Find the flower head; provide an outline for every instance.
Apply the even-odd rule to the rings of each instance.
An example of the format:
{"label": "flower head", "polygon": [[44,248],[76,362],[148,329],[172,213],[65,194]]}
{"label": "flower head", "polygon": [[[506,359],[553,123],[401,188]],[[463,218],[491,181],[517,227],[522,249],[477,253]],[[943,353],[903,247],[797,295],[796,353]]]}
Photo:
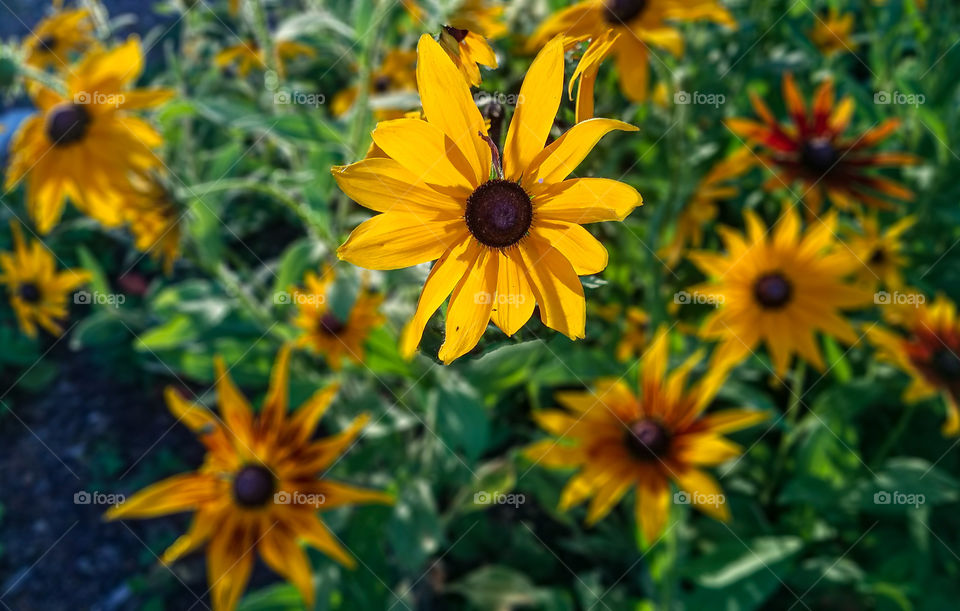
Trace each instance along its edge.
{"label": "flower head", "polygon": [[[392,49],[386,52],[379,68],[370,75],[369,85],[370,91],[373,95],[381,95],[406,92],[416,92],[417,88],[416,71],[417,52],[400,49]],[[344,115],[351,110],[359,93],[358,86],[352,86],[337,93],[332,102],[331,109],[333,115],[339,117]],[[404,111],[395,109],[378,109],[373,113],[378,120],[382,120],[400,118],[404,116]]]}
{"label": "flower head", "polygon": [[825,20],[816,16],[816,23],[810,34],[810,39],[820,50],[823,54],[828,56],[844,52],[852,52],[855,46],[851,36],[854,28],[854,13],[846,13],[841,15],[836,8],[831,8]]}
{"label": "flower head", "polygon": [[196,433],[208,451],[200,470],[175,476],[147,487],[108,512],[108,519],[145,518],[186,511],[194,512],[192,526],[163,553],[162,562],[169,563],[206,544],[208,574],[214,611],[228,611],[235,608],[250,576],[255,550],[269,567],[296,585],[308,608],[313,607],[314,591],[309,560],[297,541],[301,540],[350,568],[355,562],[316,514],[321,511],[358,503],[392,503],[392,498],[384,493],[356,488],[316,476],[330,467],[353,442],[369,418],[361,415],[345,431],[328,438],[313,441],[312,434],[337,391],[335,385],[319,391],[288,416],[289,350],[284,348],[278,356],[265,402],[257,415],[231,379],[222,360],[216,362],[219,415],[198,404],[187,401],[171,388],[166,392],[167,405],[175,417]]}
{"label": "flower head", "polygon": [[93,33],[93,27],[88,9],[76,9],[74,10],[59,10],[38,24],[24,43],[27,64],[39,69],[52,68],[59,71],[66,69],[72,62],[74,54],[79,54],[96,45],[97,41]]}
{"label": "flower head", "polygon": [[794,206],[785,210],[775,228],[769,232],[757,215],[749,210],[745,212],[747,236],[725,226],[719,230],[727,252],[722,254],[705,251],[694,252],[688,257],[711,280],[689,291],[711,297],[719,305],[717,311],[709,316],[700,332],[706,338],[723,340],[714,355],[715,362],[735,364],[747,357],[761,341],[765,343],[777,375],[784,375],[795,352],[819,370],[824,370],[823,360],[815,339],[816,332],[823,332],[851,345],[858,340],[853,328],[841,315],[841,310],[864,307],[872,301],[872,291],[852,284],[846,279],[862,265],[847,249],[837,245],[834,236],[837,215],[833,212],[802,234],[799,214]]}
{"label": "flower head", "polygon": [[121,189],[122,197],[121,201],[123,222],[128,226],[134,238],[135,247],[142,252],[147,253],[161,262],[167,274],[171,273],[174,263],[180,254],[181,226],[182,213],[168,190],[156,176],[134,176],[127,188]]}
{"label": "flower head", "polygon": [[932,398],[939,394],[943,398],[947,411],[947,417],[943,426],[943,434],[953,436],[960,434],[960,352],[960,321],[955,304],[943,296],[938,296],[932,304],[922,303],[913,310],[914,314],[904,321],[895,332],[875,325],[867,330],[868,339],[878,348],[878,357],[894,364],[911,377],[912,381],[904,393],[903,400],[910,403]]}
{"label": "flower head", "polygon": [[40,233],[48,233],[59,220],[68,198],[84,212],[107,226],[117,226],[123,222],[118,191],[127,187],[131,175],[147,173],[162,164],[154,151],[162,145],[162,137],[148,123],[128,112],[161,104],[172,96],[172,91],[129,89],[143,70],[143,56],[138,39],[132,38],[128,42],[111,51],[102,50],[90,51],[68,76],[66,96],[42,87],[34,88],[34,102],[40,112],[26,120],[14,138],[11,148],[12,155],[6,183],[7,190],[25,179],[27,208]]}
{"label": "flower head", "polygon": [[440,43],[471,86],[478,86],[481,82],[479,64],[492,69],[497,68],[498,64],[495,53],[487,42],[500,37],[507,33],[507,27],[502,23],[503,5],[485,0],[464,0],[440,32]]}
{"label": "flower head", "polygon": [[[265,54],[254,41],[245,41],[238,44],[225,48],[216,55],[215,60],[216,65],[220,67],[235,66],[239,75],[245,77],[255,70],[265,70],[268,65]],[[277,70],[281,76],[285,75],[287,63],[302,57],[310,58],[315,56],[316,52],[311,46],[294,40],[278,40],[275,45],[276,65]]]}
{"label": "flower head", "polygon": [[745,139],[748,145],[756,147],[760,159],[776,174],[766,185],[769,190],[798,183],[803,186],[801,194],[812,214],[819,212],[826,197],[841,209],[856,209],[860,203],[877,208],[888,208],[892,205],[880,196],[910,201],[914,194],[899,183],[871,171],[879,168],[912,164],[917,160],[912,154],[893,152],[878,152],[871,149],[897,129],[900,120],[889,119],[857,136],[845,136],[854,110],[853,98],[845,97],[836,105],[833,81],[825,81],[817,90],[810,114],[790,74],[783,79],[783,94],[793,125],[780,124],[759,96],[751,94],[751,101],[762,122],[745,119],[729,119],[726,124],[736,134]]}
{"label": "flower head", "polygon": [[545,147],[562,96],[564,63],[562,42],[558,39],[547,45],[534,61],[524,81],[506,138],[501,169],[499,148],[487,137],[484,121],[463,78],[437,42],[426,35],[419,40],[417,78],[426,121],[406,118],[379,123],[372,138],[388,158],[370,158],[332,171],[342,190],[360,204],[381,213],[357,227],[338,251],[338,257],[367,269],[395,269],[437,260],[427,280],[415,315],[404,331],[400,351],[412,356],[430,317],[452,293],[446,319],[446,338],[439,356],[447,364],[475,347],[491,320],[510,336],[523,326],[539,303],[542,322],[572,338],[584,337],[585,303],[579,275],[599,273],[607,264],[607,250],[580,224],[625,218],[641,201],[640,195],[629,185],[601,178],[566,179],[597,141],[610,130],[636,130],[626,123],[598,118],[580,123]]}
{"label": "flower head", "polygon": [[57,337],[62,333],[61,321],[68,316],[68,297],[76,289],[90,280],[90,275],[86,270],[76,269],[57,271],[53,254],[38,240],[27,243],[18,224],[12,223],[11,227],[14,245],[13,252],[0,252],[0,283],[6,286],[10,302],[22,331],[30,337],[36,337],[38,325]]}
{"label": "flower head", "polygon": [[340,370],[344,356],[356,363],[362,363],[365,355],[364,344],[371,331],[385,320],[378,310],[382,300],[381,296],[370,293],[366,286],[362,286],[348,314],[342,317],[334,311],[330,298],[330,288],[336,279],[332,268],[327,267],[320,278],[312,272],[307,273],[304,280],[306,290],[295,289],[291,291],[298,308],[298,316],[293,323],[303,332],[297,344],[309,347],[315,352],[324,356],[331,369]]}
{"label": "flower head", "polygon": [[589,392],[561,392],[555,398],[567,410],[544,410],[534,416],[541,428],[558,438],[536,442],[524,452],[528,458],[547,467],[578,469],[562,492],[559,510],[564,511],[591,498],[586,520],[590,525],[605,517],[631,488],[635,488],[635,515],[647,542],[652,544],[667,524],[671,496],[670,481],[674,482],[698,509],[717,519],[728,520],[729,512],[720,486],[703,468],[717,465],[742,454],[742,448],[723,437],[724,433],[740,430],[766,419],[766,413],[744,409],[730,409],[703,415],[726,376],[726,370],[715,370],[688,389],[687,379],[692,369],[702,358],[702,353],[695,354],[679,367],[668,374],[668,335],[665,329],[660,329],[642,361],[638,394],[620,380],[600,380]]}
{"label": "flower head", "polygon": [[874,286],[879,283],[889,289],[898,289],[903,287],[902,270],[907,262],[903,252],[902,235],[912,227],[917,219],[913,216],[905,216],[881,232],[877,217],[874,215],[861,217],[862,233],[852,234],[844,240],[846,244],[857,258],[864,264],[859,271],[858,275],[865,285]]}
{"label": "flower head", "polygon": [[652,49],[663,49],[676,56],[683,56],[684,42],[681,32],[671,23],[707,20],[733,27],[735,23],[728,11],[716,0],[585,0],[558,12],[542,23],[530,39],[529,47],[538,48],[558,34],[577,39],[599,39],[611,30],[619,35],[609,52],[615,56],[622,91],[627,98],[634,101],[643,101],[647,98],[649,77],[649,55]]}

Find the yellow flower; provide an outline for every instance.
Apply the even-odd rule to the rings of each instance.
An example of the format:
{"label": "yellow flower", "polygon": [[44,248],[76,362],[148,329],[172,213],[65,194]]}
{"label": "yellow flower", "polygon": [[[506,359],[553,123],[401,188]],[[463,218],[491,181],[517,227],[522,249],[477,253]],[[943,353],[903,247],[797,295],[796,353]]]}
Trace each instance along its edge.
{"label": "yellow flower", "polygon": [[143,58],[138,39],[133,38],[113,51],[91,51],[67,78],[67,96],[39,87],[34,90],[34,102],[41,112],[26,120],[14,138],[11,147],[12,155],[5,188],[11,189],[23,178],[26,183],[26,205],[40,233],[48,233],[59,220],[68,197],[84,212],[107,226],[118,226],[122,220],[118,191],[128,184],[131,174],[148,172],[162,164],[154,151],[163,144],[162,137],[147,122],[127,112],[159,105],[173,95],[169,90],[134,90],[128,88],[142,73]]}
{"label": "yellow flower", "polygon": [[30,337],[36,337],[38,325],[57,337],[63,332],[60,322],[68,317],[68,296],[76,289],[90,280],[90,273],[79,268],[57,272],[53,254],[45,248],[41,242],[34,240],[28,245],[24,240],[20,226],[12,222],[14,249],[12,253],[0,252],[0,284],[6,285],[10,302],[22,331]]}
{"label": "yellow flower", "polygon": [[626,309],[625,321],[626,325],[616,349],[616,356],[619,361],[624,361],[642,354],[647,345],[650,320],[648,314],[639,308],[631,306]]}
{"label": "yellow flower", "polygon": [[903,400],[911,403],[931,398],[938,394],[942,396],[947,408],[947,418],[943,426],[943,434],[953,436],[960,434],[960,355],[960,322],[955,304],[943,296],[939,296],[932,304],[922,303],[914,309],[915,314],[902,324],[899,333],[875,326],[867,330],[868,339],[878,348],[878,358],[892,363],[911,376],[912,382],[904,393]]}
{"label": "yellow flower", "polygon": [[690,370],[703,358],[700,351],[668,375],[668,333],[661,328],[641,363],[638,395],[621,380],[601,379],[590,392],[561,392],[555,398],[567,411],[545,410],[533,415],[540,427],[558,438],[541,440],[526,449],[525,454],[529,459],[550,468],[576,468],[577,472],[562,491],[559,507],[561,512],[592,498],[586,517],[587,524],[592,525],[607,515],[631,488],[635,488],[635,516],[648,544],[653,544],[666,525],[671,501],[670,481],[674,482],[694,506],[714,518],[727,521],[729,513],[720,485],[702,468],[717,465],[744,453],[740,446],[724,438],[723,434],[751,426],[766,419],[766,413],[745,409],[730,409],[703,415],[727,375],[726,369],[713,371],[688,389],[687,380]]}
{"label": "yellow flower", "polygon": [[214,611],[234,610],[251,574],[255,549],[267,565],[297,587],[308,609],[313,607],[314,589],[309,560],[298,539],[326,554],[350,569],[356,563],[315,512],[360,503],[392,503],[390,495],[317,478],[352,444],[369,417],[360,415],[345,431],[326,439],[312,440],[315,429],[337,391],[334,385],[319,391],[288,416],[289,349],[284,348],[278,356],[263,407],[257,415],[231,379],[221,358],[215,362],[220,415],[186,400],[170,387],[165,394],[170,411],[199,437],[208,452],[199,471],[176,475],[148,487],[107,512],[108,519],[147,518],[187,511],[195,512],[190,529],[166,550],[161,559],[167,565],[207,543],[208,578]]}
{"label": "yellow flower", "polygon": [[335,280],[335,274],[329,266],[319,278],[313,272],[308,272],[304,279],[306,290],[302,291],[295,289],[291,291],[300,313],[293,323],[303,331],[297,345],[310,347],[315,352],[324,356],[331,369],[340,370],[344,356],[356,363],[363,363],[365,353],[364,344],[372,329],[383,323],[384,318],[378,311],[383,297],[369,292],[365,286],[361,288],[346,320],[342,320],[331,308],[329,290]]}
{"label": "yellow flower", "polygon": [[777,375],[784,375],[795,352],[822,372],[824,364],[814,336],[817,331],[836,337],[848,344],[856,343],[857,336],[851,326],[840,314],[839,310],[863,307],[872,301],[872,292],[844,280],[862,264],[845,249],[835,243],[836,212],[832,212],[802,235],[799,214],[794,206],[786,209],[771,233],[753,211],[745,212],[747,236],[724,226],[719,232],[727,250],[726,255],[702,251],[689,255],[690,260],[713,280],[691,289],[691,293],[705,296],[718,304],[717,311],[708,318],[701,331],[702,337],[724,341],[713,355],[716,362],[734,365],[745,359],[761,341],[765,342]]}
{"label": "yellow flower", "polygon": [[39,23],[24,43],[27,64],[42,70],[53,68],[57,70],[63,70],[71,64],[73,54],[79,54],[96,45],[96,39],[93,33],[93,27],[88,9],[78,9],[74,10],[59,10],[46,19]]}
{"label": "yellow flower", "polygon": [[577,39],[597,39],[611,30],[619,35],[610,52],[615,56],[620,78],[621,89],[626,97],[634,101],[645,101],[648,90],[649,73],[648,56],[651,48],[663,49],[676,56],[683,56],[684,42],[681,32],[669,23],[708,20],[732,27],[736,25],[731,15],[717,0],[585,0],[563,10],[550,17],[536,30],[529,42],[530,48],[538,48],[558,34]]}
{"label": "yellow flower", "polygon": [[481,76],[478,64],[494,69],[498,66],[496,55],[486,40],[500,38],[507,33],[507,27],[502,23],[503,6],[484,0],[464,0],[449,21],[449,25],[444,26],[440,34],[440,43],[471,86],[478,86],[481,82]]}
{"label": "yellow flower", "polygon": [[703,229],[706,224],[714,220],[718,214],[718,203],[736,196],[740,191],[737,187],[729,184],[730,181],[742,175],[756,165],[756,157],[749,149],[743,148],[717,163],[711,169],[699,182],[694,193],[678,217],[673,239],[658,252],[659,256],[663,257],[670,268],[676,265],[687,248],[700,248],[703,243]]}
{"label": "yellow flower", "polygon": [[854,13],[847,13],[841,16],[836,8],[831,8],[826,20],[816,17],[816,23],[810,33],[810,39],[820,50],[823,54],[828,56],[843,52],[852,52],[856,44],[852,39],[851,35],[854,27]]}
{"label": "yellow flower", "polygon": [[[371,74],[369,83],[370,91],[375,95],[406,92],[416,92],[417,88],[416,71],[417,56],[415,51],[410,51],[399,49],[391,49],[386,52],[380,67]],[[334,116],[341,117],[352,109],[360,89],[356,86],[352,86],[337,93],[332,102],[331,111]],[[373,113],[377,120],[383,120],[400,118],[405,115],[404,111],[393,109],[378,109]]]}
{"label": "yellow flower", "polygon": [[382,213],[358,226],[338,251],[340,258],[367,269],[397,269],[437,260],[422,292],[416,314],[402,334],[401,353],[414,354],[428,320],[452,292],[446,318],[446,339],[438,355],[447,364],[476,346],[491,320],[509,336],[525,325],[538,303],[543,323],[573,339],[584,336],[585,302],[579,275],[600,273],[607,265],[607,250],[580,224],[623,219],[642,201],[635,188],[610,179],[586,178],[565,180],[602,136],[612,130],[635,131],[634,127],[615,120],[593,119],[576,125],[544,149],[562,96],[564,59],[562,41],[551,41],[535,59],[521,87],[518,104],[508,130],[501,169],[498,150],[485,134],[484,122],[467,85],[438,43],[426,34],[419,40],[417,78],[426,121],[406,118],[379,123],[372,137],[388,158],[366,159],[349,166],[332,168],[340,189],[363,206]]}
{"label": "yellow flower", "polygon": [[855,234],[845,240],[846,244],[863,265],[858,274],[859,278],[864,284],[872,287],[881,284],[890,289],[899,289],[903,287],[901,269],[908,263],[902,253],[903,247],[901,240],[902,234],[912,227],[916,220],[913,216],[905,216],[881,233],[876,216],[865,216],[861,218],[862,234]]}
{"label": "yellow flower", "polygon": [[174,264],[180,253],[181,228],[180,223],[182,215],[168,190],[154,177],[141,176],[132,180],[128,189],[123,190],[121,216],[133,234],[136,248],[162,262],[165,273],[170,274]]}
{"label": "yellow flower", "polygon": [[[219,52],[214,59],[216,65],[221,68],[231,65],[235,66],[240,76],[246,77],[254,70],[265,70],[267,66],[265,55],[255,42],[247,41],[226,48]],[[278,72],[281,77],[286,75],[286,64],[300,57],[314,57],[316,53],[314,49],[308,45],[292,40],[280,40],[275,43],[276,67]]]}

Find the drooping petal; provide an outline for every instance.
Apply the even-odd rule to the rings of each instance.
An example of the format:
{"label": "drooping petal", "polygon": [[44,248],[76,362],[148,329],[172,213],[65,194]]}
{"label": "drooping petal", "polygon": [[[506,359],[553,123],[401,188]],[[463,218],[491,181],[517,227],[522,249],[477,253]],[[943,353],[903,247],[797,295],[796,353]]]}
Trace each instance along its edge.
{"label": "drooping petal", "polygon": [[536,300],[526,274],[523,270],[517,249],[505,249],[499,251],[499,275],[497,283],[497,293],[493,303],[492,316],[493,321],[506,335],[511,336],[519,330],[529,319],[535,308]]}
{"label": "drooping petal", "polygon": [[447,313],[445,341],[441,347],[438,356],[446,365],[475,347],[489,324],[493,298],[496,293],[499,261],[497,250],[483,248],[466,275],[452,293]]}
{"label": "drooping petal", "polygon": [[519,243],[519,251],[534,294],[541,309],[541,319],[544,324],[566,335],[572,339],[584,338],[585,320],[585,304],[583,288],[578,276],[571,263],[558,251],[537,235],[532,234]]}
{"label": "drooping petal", "polygon": [[294,535],[285,524],[278,524],[265,533],[257,545],[260,555],[268,566],[274,571],[295,586],[303,599],[307,609],[313,608],[315,595],[310,564],[304,551],[297,543]]}

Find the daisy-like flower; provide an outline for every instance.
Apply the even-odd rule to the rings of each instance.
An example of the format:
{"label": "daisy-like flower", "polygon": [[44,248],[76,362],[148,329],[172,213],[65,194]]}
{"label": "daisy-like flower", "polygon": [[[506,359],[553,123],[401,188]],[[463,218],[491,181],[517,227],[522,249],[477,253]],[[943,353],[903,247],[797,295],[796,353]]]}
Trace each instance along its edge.
{"label": "daisy-like flower", "polygon": [[234,609],[247,584],[254,562],[255,550],[269,567],[296,586],[308,608],[313,608],[314,590],[309,560],[299,541],[319,550],[350,569],[356,563],[318,516],[316,512],[359,503],[393,503],[389,494],[357,488],[319,477],[352,444],[369,418],[365,415],[357,418],[346,430],[334,436],[318,440],[311,439],[320,420],[336,393],[335,385],[320,390],[288,416],[289,350],[284,348],[278,356],[263,406],[257,415],[231,379],[221,358],[216,363],[219,416],[203,406],[187,401],[171,388],[165,392],[169,410],[198,436],[208,452],[200,470],[174,476],[146,488],[107,512],[108,519],[147,518],[187,511],[195,512],[190,529],[166,550],[161,559],[166,565],[207,544],[207,571],[214,611],[228,611]]}
{"label": "daisy-like flower", "polygon": [[[380,67],[370,75],[369,87],[372,94],[377,95],[417,91],[416,69],[417,55],[415,51],[411,51],[399,49],[391,49],[385,53]],[[352,86],[337,93],[331,103],[331,111],[334,116],[341,117],[351,110],[359,93],[358,86]],[[373,113],[377,120],[384,120],[404,117],[405,111],[394,109],[378,109]]]}
{"label": "daisy-like flower", "polygon": [[862,233],[849,236],[844,242],[864,265],[859,271],[859,278],[866,285],[875,286],[878,282],[890,289],[898,289],[903,287],[903,280],[901,271],[908,262],[903,254],[902,235],[913,226],[916,220],[914,216],[903,217],[881,233],[877,217],[874,215],[861,217]]}
{"label": "daisy-like flower", "polygon": [[562,96],[564,60],[561,39],[549,43],[534,60],[521,88],[518,104],[507,133],[501,170],[499,150],[486,135],[483,118],[471,97],[469,87],[437,42],[425,34],[418,44],[417,80],[426,120],[400,119],[379,123],[372,137],[388,158],[368,159],[332,170],[341,190],[362,205],[381,213],[357,227],[337,252],[340,258],[367,269],[397,269],[436,260],[421,295],[416,314],[402,334],[401,353],[414,354],[428,320],[452,292],[446,318],[446,339],[438,356],[447,364],[475,347],[491,320],[509,336],[525,325],[537,304],[544,324],[574,339],[584,336],[585,302],[579,275],[600,273],[607,265],[607,250],[580,224],[623,219],[642,201],[638,191],[620,182],[598,178],[566,179],[599,139],[611,130],[635,131],[634,127],[615,120],[593,119],[576,125],[544,149]]}
{"label": "daisy-like flower", "polygon": [[77,9],[73,10],[59,10],[39,23],[30,36],[25,39],[24,44],[27,65],[43,70],[50,68],[60,71],[66,69],[71,63],[74,55],[82,53],[97,44],[88,9]]}
{"label": "daisy-like flower", "polygon": [[122,190],[122,204],[121,217],[133,235],[135,246],[141,252],[148,253],[155,259],[161,262],[167,275],[172,272],[173,266],[180,253],[181,228],[180,223],[182,215],[174,201],[171,193],[154,177],[134,177],[127,189]]}
{"label": "daisy-like flower", "polygon": [[699,351],[668,375],[668,333],[660,328],[641,364],[638,395],[624,382],[617,380],[600,380],[590,392],[561,392],[555,398],[566,410],[545,410],[533,415],[540,427],[557,438],[538,441],[526,449],[525,454],[530,460],[549,468],[576,468],[577,472],[561,493],[559,509],[564,511],[591,498],[585,522],[590,526],[605,517],[631,488],[635,488],[635,516],[647,542],[654,543],[667,524],[671,496],[670,481],[686,493],[694,506],[714,518],[726,521],[730,516],[720,485],[702,468],[715,466],[742,454],[743,448],[722,436],[766,420],[766,413],[745,409],[730,409],[704,414],[727,375],[727,370],[714,370],[691,386],[687,382],[690,371],[703,357]]}
{"label": "daisy-like flower", "polygon": [[719,202],[735,197],[739,192],[739,188],[729,182],[742,175],[756,165],[756,158],[749,149],[741,149],[726,158],[716,163],[698,184],[692,196],[679,215],[673,237],[658,253],[669,267],[673,267],[678,263],[687,248],[700,248],[703,243],[705,225],[715,220],[719,212]]}
{"label": "daisy-like flower", "polygon": [[795,352],[822,372],[824,363],[814,335],[820,331],[851,345],[857,341],[857,335],[851,325],[841,316],[840,310],[864,307],[872,301],[872,291],[852,284],[846,279],[862,265],[850,252],[835,242],[836,212],[832,211],[802,234],[800,216],[794,205],[784,211],[775,228],[770,233],[753,211],[745,211],[746,236],[726,226],[718,230],[726,248],[726,254],[701,251],[689,255],[690,260],[712,280],[690,289],[691,293],[707,296],[718,304],[717,311],[709,316],[701,330],[703,338],[723,340],[714,354],[714,362],[735,365],[747,357],[761,341],[765,343],[777,375],[784,375]]}
{"label": "daisy-like flower", "polygon": [[676,56],[683,56],[684,42],[681,32],[670,23],[708,20],[734,28],[736,24],[729,12],[716,0],[585,0],[552,15],[536,31],[528,42],[531,48],[538,48],[558,34],[577,39],[598,39],[611,30],[618,35],[610,51],[615,57],[622,91],[628,99],[639,102],[646,100],[649,86],[649,54],[652,49],[663,49]]}
{"label": "daisy-like flower", "polygon": [[816,23],[810,33],[810,39],[826,57],[845,52],[852,52],[856,44],[852,39],[852,35],[854,27],[854,13],[846,13],[841,15],[836,8],[831,8],[826,19],[816,18]]}
{"label": "daisy-like flower", "polygon": [[23,333],[31,337],[36,337],[38,325],[56,337],[62,333],[61,321],[68,316],[68,297],[78,288],[90,280],[90,274],[84,269],[71,269],[58,272],[53,254],[38,241],[25,242],[19,224],[11,223],[14,251],[0,253],[0,283],[6,287],[11,305]]}
{"label": "daisy-like flower", "polygon": [[131,175],[147,173],[162,164],[154,151],[164,143],[161,135],[145,121],[128,112],[156,106],[171,98],[173,91],[129,89],[131,85],[143,70],[143,56],[138,39],[133,38],[112,51],[99,50],[89,52],[81,63],[73,69],[67,79],[68,94],[64,96],[45,88],[34,88],[34,103],[41,111],[25,121],[12,141],[10,166],[5,187],[10,190],[23,179],[26,185],[26,204],[39,233],[48,233],[59,220],[68,197],[82,211],[108,226],[116,226],[122,223],[121,206],[117,192],[128,185]]}
{"label": "daisy-like flower", "polygon": [[471,86],[479,86],[482,80],[478,64],[493,69],[497,68],[498,64],[495,53],[487,41],[502,37],[508,30],[502,22],[503,6],[484,0],[464,0],[449,21],[449,25],[444,26],[440,34],[440,43]]}
{"label": "daisy-like flower", "polygon": [[382,296],[371,293],[366,286],[362,286],[348,315],[343,319],[332,309],[329,297],[330,289],[336,279],[332,269],[327,267],[320,278],[312,272],[307,273],[304,280],[305,290],[293,289],[291,293],[298,308],[298,316],[293,322],[302,332],[297,345],[308,347],[316,353],[324,356],[330,368],[336,371],[340,370],[344,356],[356,363],[362,363],[365,355],[364,343],[373,329],[383,323],[384,318],[379,312]]}
{"label": "daisy-like flower", "polygon": [[943,296],[939,296],[932,304],[923,303],[913,310],[914,314],[895,331],[875,326],[867,330],[868,339],[878,348],[878,358],[892,363],[911,376],[912,382],[904,393],[903,400],[910,403],[925,400],[941,394],[946,405],[947,417],[942,430],[945,435],[954,436],[960,434],[960,333],[960,321],[955,304]]}
{"label": "daisy-like flower", "polygon": [[[221,68],[233,65],[240,76],[245,77],[255,70],[264,70],[268,67],[265,55],[255,41],[245,41],[238,44],[225,48],[216,55],[214,59],[216,65]],[[309,58],[315,56],[316,52],[311,46],[294,40],[280,40],[275,43],[276,69],[281,77],[285,76],[287,63],[303,57]]]}
{"label": "daisy-like flower", "polygon": [[727,126],[750,145],[756,147],[758,155],[775,174],[765,185],[768,191],[798,183],[803,187],[801,193],[811,213],[818,213],[825,198],[842,209],[856,209],[860,202],[871,207],[890,208],[892,204],[878,195],[908,201],[913,199],[913,193],[902,185],[871,170],[887,167],[910,165],[917,162],[917,157],[907,153],[874,151],[874,147],[893,133],[899,125],[899,119],[889,119],[857,136],[845,136],[854,110],[854,101],[848,95],[835,105],[834,84],[827,79],[817,90],[810,114],[790,74],[783,79],[783,97],[793,122],[793,126],[780,124],[766,105],[759,97],[751,93],[752,104],[762,122],[745,119],[727,119]]}

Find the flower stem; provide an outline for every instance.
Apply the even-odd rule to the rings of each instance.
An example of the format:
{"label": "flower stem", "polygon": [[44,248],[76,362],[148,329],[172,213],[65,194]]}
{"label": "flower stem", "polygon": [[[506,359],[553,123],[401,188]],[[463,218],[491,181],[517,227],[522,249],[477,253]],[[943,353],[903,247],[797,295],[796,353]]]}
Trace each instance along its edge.
{"label": "flower stem", "polygon": [[793,441],[799,416],[806,369],[805,361],[798,361],[792,376],[791,395],[784,417],[787,426],[780,442],[769,482],[763,496],[765,503],[770,503],[781,475],[784,470],[790,447]]}

